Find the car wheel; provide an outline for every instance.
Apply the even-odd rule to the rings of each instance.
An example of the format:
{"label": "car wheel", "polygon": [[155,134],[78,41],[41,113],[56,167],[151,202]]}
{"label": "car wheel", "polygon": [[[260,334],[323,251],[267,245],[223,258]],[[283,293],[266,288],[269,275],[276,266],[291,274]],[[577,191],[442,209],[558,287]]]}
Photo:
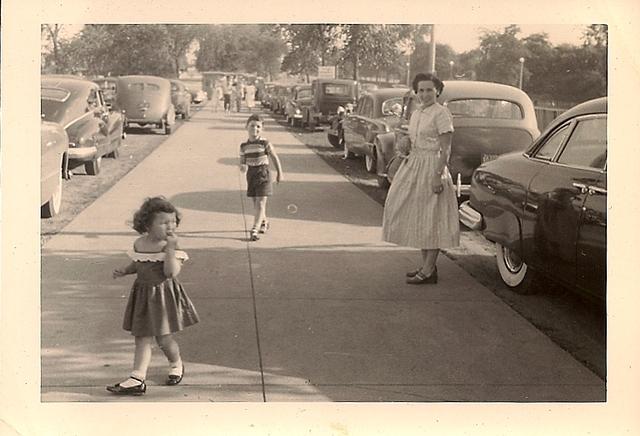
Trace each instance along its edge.
{"label": "car wheel", "polygon": [[90,175],[94,176],[99,174],[101,165],[101,161],[102,157],[99,157],[91,161],[84,164],[85,172],[89,175]]}
{"label": "car wheel", "polygon": [[502,281],[510,288],[514,291],[521,294],[532,294],[535,290],[532,285],[534,280],[534,273],[528,267],[515,252],[499,243],[496,243],[496,259],[498,268]]}
{"label": "car wheel", "polygon": [[164,134],[167,135],[171,134],[172,132],[172,126],[165,122],[164,125]]}
{"label": "car wheel", "polygon": [[59,174],[57,182],[57,186],[52,195],[50,199],[45,204],[41,206],[41,218],[50,218],[58,215],[61,209],[62,193],[62,170]]}
{"label": "car wheel", "polygon": [[376,167],[376,160],[375,155],[376,151],[375,146],[372,151],[373,156],[371,156],[367,154],[365,156],[365,167],[368,173],[376,173],[377,168]]}
{"label": "car wheel", "polygon": [[190,104],[187,108],[186,115],[186,119],[189,120],[190,120],[191,116],[191,113]]}

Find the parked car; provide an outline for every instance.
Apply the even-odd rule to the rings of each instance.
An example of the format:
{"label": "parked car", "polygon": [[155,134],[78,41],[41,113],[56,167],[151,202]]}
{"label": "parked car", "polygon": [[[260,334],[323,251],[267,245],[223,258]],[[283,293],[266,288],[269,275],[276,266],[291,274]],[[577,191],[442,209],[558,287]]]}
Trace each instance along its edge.
{"label": "parked car", "polygon": [[310,104],[312,98],[311,85],[298,85],[292,88],[291,96],[287,101],[285,107],[285,114],[287,123],[294,127],[301,125],[301,120],[302,122],[304,108]]}
{"label": "parked car", "polygon": [[342,142],[346,159],[356,156],[364,156],[367,171],[373,173],[377,171],[378,154],[382,152],[378,138],[379,134],[393,132],[393,129],[401,124],[402,120],[401,116],[402,112],[403,97],[409,89],[403,88],[386,88],[371,91],[362,95],[359,99],[354,113],[347,115],[343,123],[344,140]]}
{"label": "parked car", "polygon": [[69,139],[68,164],[70,169],[83,165],[87,174],[96,175],[100,172],[101,158],[105,156],[117,158],[123,135],[123,118],[121,113],[109,109],[106,105],[102,92],[96,83],[82,79],[41,76],[41,115],[43,120],[59,123],[64,127]]}
{"label": "parked car", "polygon": [[264,86],[262,93],[261,103],[262,107],[266,108],[270,108],[272,107],[272,103],[275,85],[276,84],[270,83],[265,83]]}
{"label": "parked car", "polygon": [[498,270],[503,281],[514,290],[524,293],[532,291],[532,282],[541,275],[601,300],[606,299],[607,166],[607,98],[602,98],[583,103],[565,112],[552,122],[534,144],[525,152],[512,153],[481,165],[473,174],[469,200],[460,206],[460,220],[469,227],[482,230],[484,236],[496,244]]}
{"label": "parked car", "polygon": [[274,89],[274,96],[273,94],[271,109],[273,113],[280,114],[284,114],[285,107],[286,105],[286,101],[290,98],[291,94],[291,86],[285,85],[276,85]]}
{"label": "parked car", "polygon": [[191,97],[191,102],[194,104],[200,104],[204,101],[207,100],[207,93],[201,89],[194,89],[187,87],[186,86],[187,93],[188,91]]}
{"label": "parked car", "polygon": [[115,98],[117,91],[117,77],[104,77],[100,78],[95,78],[91,80],[95,83],[98,84],[104,96],[105,102],[108,107],[111,107]]}
{"label": "parked car", "polygon": [[134,123],[142,127],[150,126],[163,129],[165,134],[170,134],[175,121],[175,109],[172,103],[171,92],[171,83],[166,79],[154,76],[133,75],[119,77],[117,86],[118,90],[115,107],[125,113],[125,129],[129,128],[130,124]]}
{"label": "parked car", "polygon": [[191,94],[184,83],[175,79],[169,79],[171,86],[171,100],[175,110],[176,116],[180,115],[182,119],[190,119],[191,115]]}
{"label": "parked car", "polygon": [[57,123],[49,122],[43,120],[41,123],[41,218],[50,218],[60,213],[62,200],[62,184],[63,174],[67,165],[66,161],[69,144],[69,139],[64,127]]}
{"label": "parked car", "polygon": [[337,79],[317,79],[312,82],[312,99],[310,104],[304,109],[303,126],[307,126],[312,129],[321,124],[327,124],[331,118],[335,115],[338,107],[350,104],[354,107],[359,97],[359,89],[358,82],[353,80]]}
{"label": "parked car", "polygon": [[[515,87],[496,83],[473,81],[444,81],[444,89],[437,101],[448,108],[452,114],[454,130],[449,168],[457,188],[459,197],[467,197],[473,171],[483,162],[494,159],[499,155],[513,151],[521,151],[527,148],[539,134],[533,103],[527,94]],[[378,154],[377,171],[382,187],[392,182],[393,176],[403,156],[396,153],[397,147],[408,135],[408,125],[410,117],[417,104],[416,96],[411,89],[405,98],[403,112],[404,122],[392,132],[378,136],[382,152]]]}

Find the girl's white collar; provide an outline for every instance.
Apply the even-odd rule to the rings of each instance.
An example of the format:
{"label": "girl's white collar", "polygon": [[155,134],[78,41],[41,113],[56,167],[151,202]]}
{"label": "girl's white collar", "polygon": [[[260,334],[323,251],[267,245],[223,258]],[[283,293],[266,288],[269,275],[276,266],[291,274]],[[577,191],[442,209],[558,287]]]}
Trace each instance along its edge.
{"label": "girl's white collar", "polygon": [[[131,250],[127,251],[127,255],[135,262],[161,262],[165,260],[166,254],[165,252],[149,253],[142,253]],[[187,253],[181,250],[175,250],[175,257],[179,260],[185,261],[189,259]]]}

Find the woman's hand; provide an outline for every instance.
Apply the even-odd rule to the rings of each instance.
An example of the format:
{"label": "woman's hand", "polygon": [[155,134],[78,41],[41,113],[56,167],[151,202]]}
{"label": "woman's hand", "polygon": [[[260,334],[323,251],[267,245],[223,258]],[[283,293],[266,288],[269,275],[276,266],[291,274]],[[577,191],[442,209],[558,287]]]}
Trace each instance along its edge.
{"label": "woman's hand", "polygon": [[442,179],[440,174],[435,174],[432,179],[433,192],[436,194],[441,194],[439,193],[443,192],[444,186],[442,182]]}

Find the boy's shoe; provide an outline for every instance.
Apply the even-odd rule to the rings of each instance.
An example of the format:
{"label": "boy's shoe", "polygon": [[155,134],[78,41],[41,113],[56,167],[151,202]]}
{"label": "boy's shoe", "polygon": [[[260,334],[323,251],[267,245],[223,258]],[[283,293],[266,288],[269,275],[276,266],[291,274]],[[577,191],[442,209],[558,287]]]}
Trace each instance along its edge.
{"label": "boy's shoe", "polygon": [[258,235],[258,229],[254,228],[252,228],[250,234],[250,240],[253,241],[257,241],[260,239]]}
{"label": "boy's shoe", "polygon": [[269,223],[267,220],[263,220],[260,226],[259,233],[266,233],[266,232],[269,228]]}

